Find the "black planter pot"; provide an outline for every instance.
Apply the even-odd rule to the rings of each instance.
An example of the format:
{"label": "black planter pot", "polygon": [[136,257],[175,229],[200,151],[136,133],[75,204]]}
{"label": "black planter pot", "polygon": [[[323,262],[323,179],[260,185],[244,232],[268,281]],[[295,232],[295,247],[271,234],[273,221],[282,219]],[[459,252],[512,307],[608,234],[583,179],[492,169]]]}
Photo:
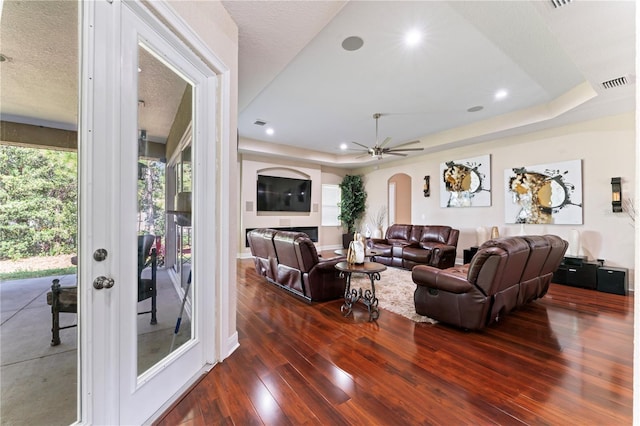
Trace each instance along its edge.
{"label": "black planter pot", "polygon": [[343,248],[348,249],[350,242],[353,241],[354,237],[354,233],[348,233],[342,235]]}

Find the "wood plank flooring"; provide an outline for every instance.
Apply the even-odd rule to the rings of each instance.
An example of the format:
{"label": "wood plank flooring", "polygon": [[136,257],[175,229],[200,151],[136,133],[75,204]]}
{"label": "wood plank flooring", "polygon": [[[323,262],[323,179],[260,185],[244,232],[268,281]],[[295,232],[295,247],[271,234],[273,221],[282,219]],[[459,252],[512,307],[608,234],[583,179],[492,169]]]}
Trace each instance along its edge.
{"label": "wood plank flooring", "polygon": [[340,300],[310,305],[267,283],[255,273],[252,260],[239,260],[238,265],[237,326],[240,346],[228,359],[216,366],[154,424],[161,425],[449,425],[624,425],[632,422],[633,298],[553,284],[545,297],[503,317],[500,322],[480,332],[467,332],[447,326],[416,323],[382,309],[378,322],[370,322],[363,306],[354,308],[354,315],[346,318],[340,315]]}

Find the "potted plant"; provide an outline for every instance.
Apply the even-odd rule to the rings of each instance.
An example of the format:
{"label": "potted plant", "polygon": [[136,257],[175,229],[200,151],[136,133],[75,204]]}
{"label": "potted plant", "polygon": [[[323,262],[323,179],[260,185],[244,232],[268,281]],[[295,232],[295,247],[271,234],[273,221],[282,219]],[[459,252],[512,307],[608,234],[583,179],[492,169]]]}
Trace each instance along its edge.
{"label": "potted plant", "polygon": [[340,184],[341,192],[340,212],[338,219],[342,222],[346,232],[343,236],[343,247],[348,248],[350,242],[353,238],[355,230],[355,224],[361,217],[365,210],[365,204],[367,195],[364,189],[364,184],[360,175],[346,175]]}

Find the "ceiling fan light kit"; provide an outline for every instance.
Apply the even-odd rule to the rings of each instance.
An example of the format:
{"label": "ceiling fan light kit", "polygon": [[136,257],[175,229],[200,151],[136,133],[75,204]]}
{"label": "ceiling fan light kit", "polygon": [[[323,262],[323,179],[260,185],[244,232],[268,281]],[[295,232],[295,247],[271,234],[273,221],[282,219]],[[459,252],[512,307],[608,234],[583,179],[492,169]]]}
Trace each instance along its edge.
{"label": "ceiling fan light kit", "polygon": [[390,142],[392,138],[390,137],[385,138],[383,142],[379,144],[378,129],[378,121],[382,114],[380,113],[374,113],[373,116],[376,122],[376,141],[374,146],[370,147],[354,141],[353,143],[365,149],[363,150],[358,150],[365,153],[355,158],[362,158],[368,156],[381,160],[384,154],[407,157],[406,152],[417,151],[423,151],[425,148],[403,148],[403,147],[414,144],[419,143],[419,140],[412,141],[391,147],[385,147]]}

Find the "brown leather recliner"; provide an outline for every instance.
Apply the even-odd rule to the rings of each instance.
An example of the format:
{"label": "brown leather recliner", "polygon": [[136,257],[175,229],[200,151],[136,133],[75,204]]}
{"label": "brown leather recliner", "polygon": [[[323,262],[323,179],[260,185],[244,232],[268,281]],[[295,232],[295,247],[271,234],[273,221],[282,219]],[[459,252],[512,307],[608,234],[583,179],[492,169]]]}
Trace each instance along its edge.
{"label": "brown leather recliner", "polygon": [[544,236],[506,237],[487,241],[481,246],[468,265],[441,270],[430,266],[416,266],[412,271],[412,277],[417,286],[414,296],[416,312],[445,323],[472,330],[481,329],[501,316],[522,305],[543,296],[546,292],[553,273],[559,265],[569,244],[557,236],[546,235]]}
{"label": "brown leather recliner", "polygon": [[384,239],[370,239],[368,243],[369,248],[376,252],[375,261],[387,265],[411,270],[415,265],[429,265],[443,269],[454,266],[455,262],[459,230],[447,226],[425,225],[393,224],[387,229]]}
{"label": "brown leather recliner", "polygon": [[266,277],[271,280],[275,280],[277,264],[277,258],[273,242],[273,238],[277,231],[273,229],[255,229],[248,233],[247,237],[248,241],[254,261],[256,270],[258,274]]}
{"label": "brown leather recliner", "polygon": [[309,237],[304,233],[269,229],[257,229],[248,233],[248,240],[254,260],[257,273],[263,276],[269,281],[309,301],[320,301],[336,299],[344,296],[346,283],[334,266],[339,262],[345,260],[345,256],[338,256],[327,259],[320,259],[315,246]]}

